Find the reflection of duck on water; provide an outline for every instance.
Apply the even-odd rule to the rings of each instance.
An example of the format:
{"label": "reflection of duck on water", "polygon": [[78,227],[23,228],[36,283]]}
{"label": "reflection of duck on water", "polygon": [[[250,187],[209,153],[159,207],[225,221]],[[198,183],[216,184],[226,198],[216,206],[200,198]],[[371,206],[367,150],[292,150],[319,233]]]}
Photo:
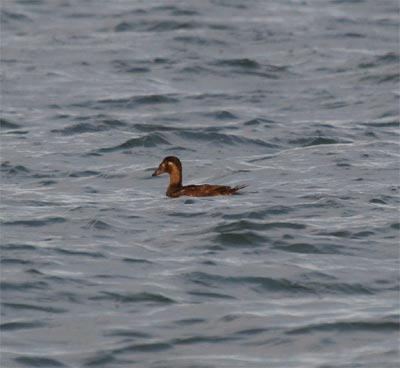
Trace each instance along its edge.
{"label": "reflection of duck on water", "polygon": [[197,197],[206,196],[231,195],[236,193],[239,190],[245,187],[245,185],[232,187],[220,185],[211,185],[207,184],[182,186],[182,166],[180,160],[174,156],[169,156],[164,158],[164,159],[151,176],[157,176],[164,173],[168,173],[170,176],[170,182],[167,190],[166,195],[170,197],[189,196]]}

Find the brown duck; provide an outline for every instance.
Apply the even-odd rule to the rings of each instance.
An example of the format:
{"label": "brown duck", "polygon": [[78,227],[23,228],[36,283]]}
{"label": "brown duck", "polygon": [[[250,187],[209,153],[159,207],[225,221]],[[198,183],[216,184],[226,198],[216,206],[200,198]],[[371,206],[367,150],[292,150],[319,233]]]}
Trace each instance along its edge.
{"label": "brown duck", "polygon": [[211,185],[207,184],[182,186],[182,165],[179,159],[174,156],[169,156],[164,158],[160,165],[151,176],[157,176],[164,173],[168,173],[170,176],[170,182],[167,190],[166,195],[170,197],[191,196],[196,197],[209,196],[230,195],[234,194],[239,190],[245,187],[245,185],[232,187],[220,185]]}

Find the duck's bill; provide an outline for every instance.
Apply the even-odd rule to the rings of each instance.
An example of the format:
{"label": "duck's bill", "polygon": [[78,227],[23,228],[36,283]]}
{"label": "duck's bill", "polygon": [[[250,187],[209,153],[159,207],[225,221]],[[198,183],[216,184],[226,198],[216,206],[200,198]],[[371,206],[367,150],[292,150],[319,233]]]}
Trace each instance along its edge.
{"label": "duck's bill", "polygon": [[152,176],[157,176],[163,173],[160,169],[161,168],[157,168],[153,173]]}

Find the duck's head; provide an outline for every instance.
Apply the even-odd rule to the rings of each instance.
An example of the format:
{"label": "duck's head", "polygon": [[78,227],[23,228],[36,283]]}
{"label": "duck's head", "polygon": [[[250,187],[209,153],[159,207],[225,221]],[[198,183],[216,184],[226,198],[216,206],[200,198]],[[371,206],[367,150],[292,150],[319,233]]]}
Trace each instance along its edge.
{"label": "duck's head", "polygon": [[153,172],[152,176],[157,176],[164,173],[168,173],[171,174],[177,172],[181,173],[182,171],[182,166],[180,160],[175,156],[169,156],[164,158],[157,169]]}

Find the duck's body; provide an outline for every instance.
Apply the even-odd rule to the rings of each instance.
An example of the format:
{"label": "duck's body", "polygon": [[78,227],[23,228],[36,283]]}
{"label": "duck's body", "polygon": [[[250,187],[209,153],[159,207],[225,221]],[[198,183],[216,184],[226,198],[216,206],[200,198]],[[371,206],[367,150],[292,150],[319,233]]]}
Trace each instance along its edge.
{"label": "duck's body", "polygon": [[204,184],[200,185],[194,185],[182,186],[182,166],[180,160],[174,156],[169,156],[164,158],[164,159],[151,176],[156,176],[167,172],[170,176],[170,182],[167,190],[166,195],[170,197],[191,196],[196,197],[207,196],[230,195],[234,194],[240,189],[244,188],[244,186],[228,187],[230,186]]}
{"label": "duck's body", "polygon": [[201,185],[175,186],[171,187],[171,184],[167,190],[166,195],[170,197],[189,196],[198,197],[207,196],[229,195],[233,194],[242,187],[235,187],[233,188],[228,186],[216,185],[203,184]]}

